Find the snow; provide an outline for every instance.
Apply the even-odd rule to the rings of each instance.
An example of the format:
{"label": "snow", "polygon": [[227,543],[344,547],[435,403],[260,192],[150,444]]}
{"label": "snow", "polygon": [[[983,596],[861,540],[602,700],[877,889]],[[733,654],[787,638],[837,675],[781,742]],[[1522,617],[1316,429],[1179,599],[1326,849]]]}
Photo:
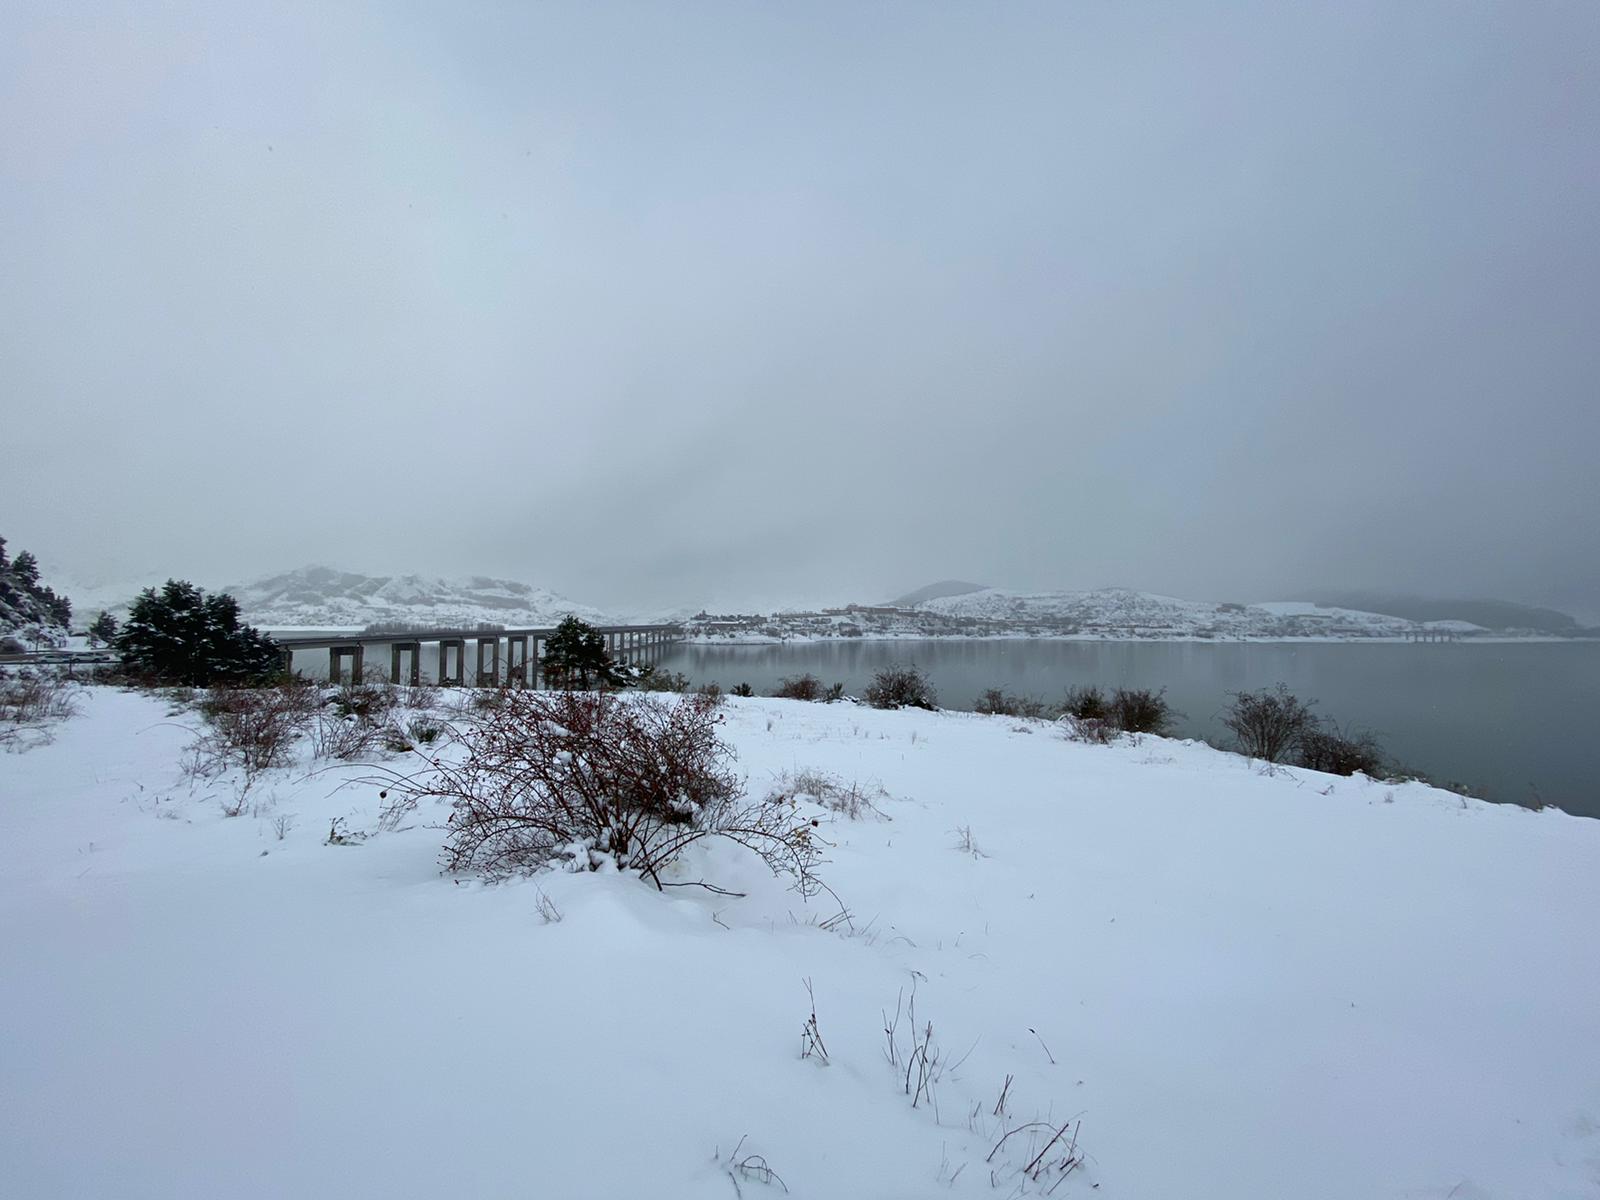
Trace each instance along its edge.
{"label": "snow", "polygon": [[919,608],[949,616],[1006,621],[1073,621],[1093,633],[1148,638],[1189,638],[1194,636],[1244,638],[1401,637],[1416,627],[1413,622],[1380,614],[1322,606],[1301,601],[1273,601],[1250,604],[1221,604],[1170,597],[1121,588],[1105,588],[1091,591],[1024,593],[993,589],[925,602]]}
{"label": "snow", "polygon": [[[1084,1165],[1059,1183],[1056,1197],[1590,1197],[1600,1186],[1600,963],[1589,927],[1600,903],[1600,822],[1481,803],[1429,788],[1272,770],[1200,745],[1150,738],[1103,748],[1067,742],[1052,726],[1009,719],[730,699],[724,730],[753,789],[803,768],[883,787],[880,819],[852,821],[818,808],[831,849],[825,876],[853,916],[828,928],[833,902],[803,902],[733,849],[708,849],[681,870],[750,894],[742,900],[687,887],[660,893],[628,876],[554,873],[495,887],[438,874],[441,811],[423,811],[402,831],[378,832],[376,788],[304,762],[259,785],[257,813],[224,818],[229,781],[190,786],[177,768],[196,718],[138,694],[95,688],[50,745],[0,756],[0,1176],[15,1197],[539,1196],[758,1197],[784,1193],[728,1166],[733,1147],[763,1156],[795,1197],[1009,1196],[1046,1190],[1018,1173],[1045,1138],[1020,1134],[986,1163],[1003,1125],[991,1110],[1010,1074],[1007,1129],[1026,1121],[1079,1121]],[[914,1107],[884,1055],[884,1018],[913,988],[947,1065],[933,1104]],[[800,1057],[809,978],[830,1064]],[[324,845],[333,818],[372,836],[356,845]],[[541,895],[563,916],[540,918]]]}

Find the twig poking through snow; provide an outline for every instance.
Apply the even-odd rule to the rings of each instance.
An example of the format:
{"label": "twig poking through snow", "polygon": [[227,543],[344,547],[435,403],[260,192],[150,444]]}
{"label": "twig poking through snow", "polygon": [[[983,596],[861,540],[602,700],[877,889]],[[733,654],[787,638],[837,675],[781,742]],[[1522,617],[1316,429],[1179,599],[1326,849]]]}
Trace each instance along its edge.
{"label": "twig poking through snow", "polygon": [[547,894],[541,889],[536,888],[536,910],[545,925],[559,923],[564,919],[564,915]]}
{"label": "twig poking through snow", "polygon": [[742,1136],[729,1156],[726,1173],[734,1187],[736,1195],[742,1198],[743,1192],[739,1178],[752,1179],[769,1186],[775,1182],[788,1194],[789,1190],[786,1184],[762,1155],[752,1153],[741,1159],[739,1153],[748,1135]]}
{"label": "twig poking through snow", "polygon": [[994,1115],[1003,1117],[1010,1087],[1014,1079],[1013,1074],[1008,1074],[1005,1079],[996,1104],[993,1110]]}
{"label": "twig poking through snow", "polygon": [[1038,1034],[1036,1030],[1030,1027],[1028,1031],[1034,1035],[1046,1053],[1051,1065],[1057,1065],[1053,1055],[1044,1041],[1041,1035]]}
{"label": "twig poking through snow", "polygon": [[813,986],[809,977],[803,981],[810,1000],[810,1013],[803,1026],[802,1033],[802,1058],[816,1058],[824,1066],[829,1065],[830,1057],[820,1034],[817,1018]]}

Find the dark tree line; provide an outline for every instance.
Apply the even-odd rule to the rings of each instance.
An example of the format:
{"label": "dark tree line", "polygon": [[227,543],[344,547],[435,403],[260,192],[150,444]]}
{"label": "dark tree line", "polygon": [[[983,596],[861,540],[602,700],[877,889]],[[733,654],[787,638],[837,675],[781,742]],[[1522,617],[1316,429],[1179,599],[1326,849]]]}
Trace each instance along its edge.
{"label": "dark tree line", "polygon": [[71,605],[69,600],[41,582],[37,558],[29,551],[21,551],[14,559],[9,556],[4,538],[0,538],[0,632],[35,625],[56,628],[65,633],[71,619]]}
{"label": "dark tree line", "polygon": [[157,682],[193,686],[227,683],[246,684],[267,681],[282,671],[281,653],[271,638],[240,622],[237,601],[227,593],[208,595],[187,581],[169,580],[159,591],[149,587],[139,594],[114,641],[125,670],[131,675]]}

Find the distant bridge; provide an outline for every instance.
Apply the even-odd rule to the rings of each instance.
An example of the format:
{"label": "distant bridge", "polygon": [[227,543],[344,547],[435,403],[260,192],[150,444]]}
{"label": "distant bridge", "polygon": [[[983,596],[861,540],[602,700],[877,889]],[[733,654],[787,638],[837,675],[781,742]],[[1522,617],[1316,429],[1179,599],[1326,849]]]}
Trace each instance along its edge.
{"label": "distant bridge", "polygon": [[1462,641],[1462,636],[1460,630],[1424,626],[1408,631],[1406,637],[1407,641],[1415,643],[1448,643]]}
{"label": "distant bridge", "polygon": [[[296,653],[328,652],[328,681],[361,680],[368,649],[390,648],[390,681],[420,687],[425,646],[436,649],[435,681],[442,686],[465,686],[468,679],[468,643],[476,644],[475,670],[470,677],[477,687],[512,685],[537,688],[544,683],[540,666],[540,645],[556,633],[555,627],[500,630],[451,629],[274,636],[274,641],[283,654],[285,670],[293,674]],[[648,665],[657,662],[668,647],[684,639],[682,626],[664,624],[595,626],[605,640],[607,652],[618,662],[630,665]]]}

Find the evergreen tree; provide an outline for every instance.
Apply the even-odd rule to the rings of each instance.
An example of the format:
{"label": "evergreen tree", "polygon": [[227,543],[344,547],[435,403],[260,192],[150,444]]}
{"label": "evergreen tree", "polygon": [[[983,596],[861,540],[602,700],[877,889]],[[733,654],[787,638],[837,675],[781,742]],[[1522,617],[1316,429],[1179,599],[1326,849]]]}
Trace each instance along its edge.
{"label": "evergreen tree", "polygon": [[31,626],[39,626],[38,640],[52,643],[67,628],[71,615],[70,601],[39,582],[39,566],[36,558],[30,551],[23,551],[12,560],[6,556],[4,539],[0,537],[0,631]]}
{"label": "evergreen tree", "polygon": [[116,618],[108,611],[102,611],[96,619],[89,627],[87,632],[92,642],[101,643],[110,646],[114,640],[118,629]]}
{"label": "evergreen tree", "polygon": [[209,596],[187,581],[168,580],[159,593],[151,587],[141,592],[115,641],[125,669],[131,673],[170,683],[201,687],[217,683],[253,683],[272,678],[281,670],[281,655],[273,640],[253,628],[240,624],[237,601],[225,592]]}
{"label": "evergreen tree", "polygon": [[630,681],[607,652],[604,635],[591,625],[572,615],[568,615],[560,623],[552,636],[546,640],[544,652],[541,660],[545,678],[552,686],[566,690],[625,687]]}
{"label": "evergreen tree", "polygon": [[32,591],[38,587],[39,571],[37,561],[32,552],[26,550],[18,554],[11,565],[12,573],[25,590]]}
{"label": "evergreen tree", "polygon": [[51,623],[67,628],[71,620],[71,604],[69,598],[57,594],[49,586],[37,588],[36,596],[48,612]]}

